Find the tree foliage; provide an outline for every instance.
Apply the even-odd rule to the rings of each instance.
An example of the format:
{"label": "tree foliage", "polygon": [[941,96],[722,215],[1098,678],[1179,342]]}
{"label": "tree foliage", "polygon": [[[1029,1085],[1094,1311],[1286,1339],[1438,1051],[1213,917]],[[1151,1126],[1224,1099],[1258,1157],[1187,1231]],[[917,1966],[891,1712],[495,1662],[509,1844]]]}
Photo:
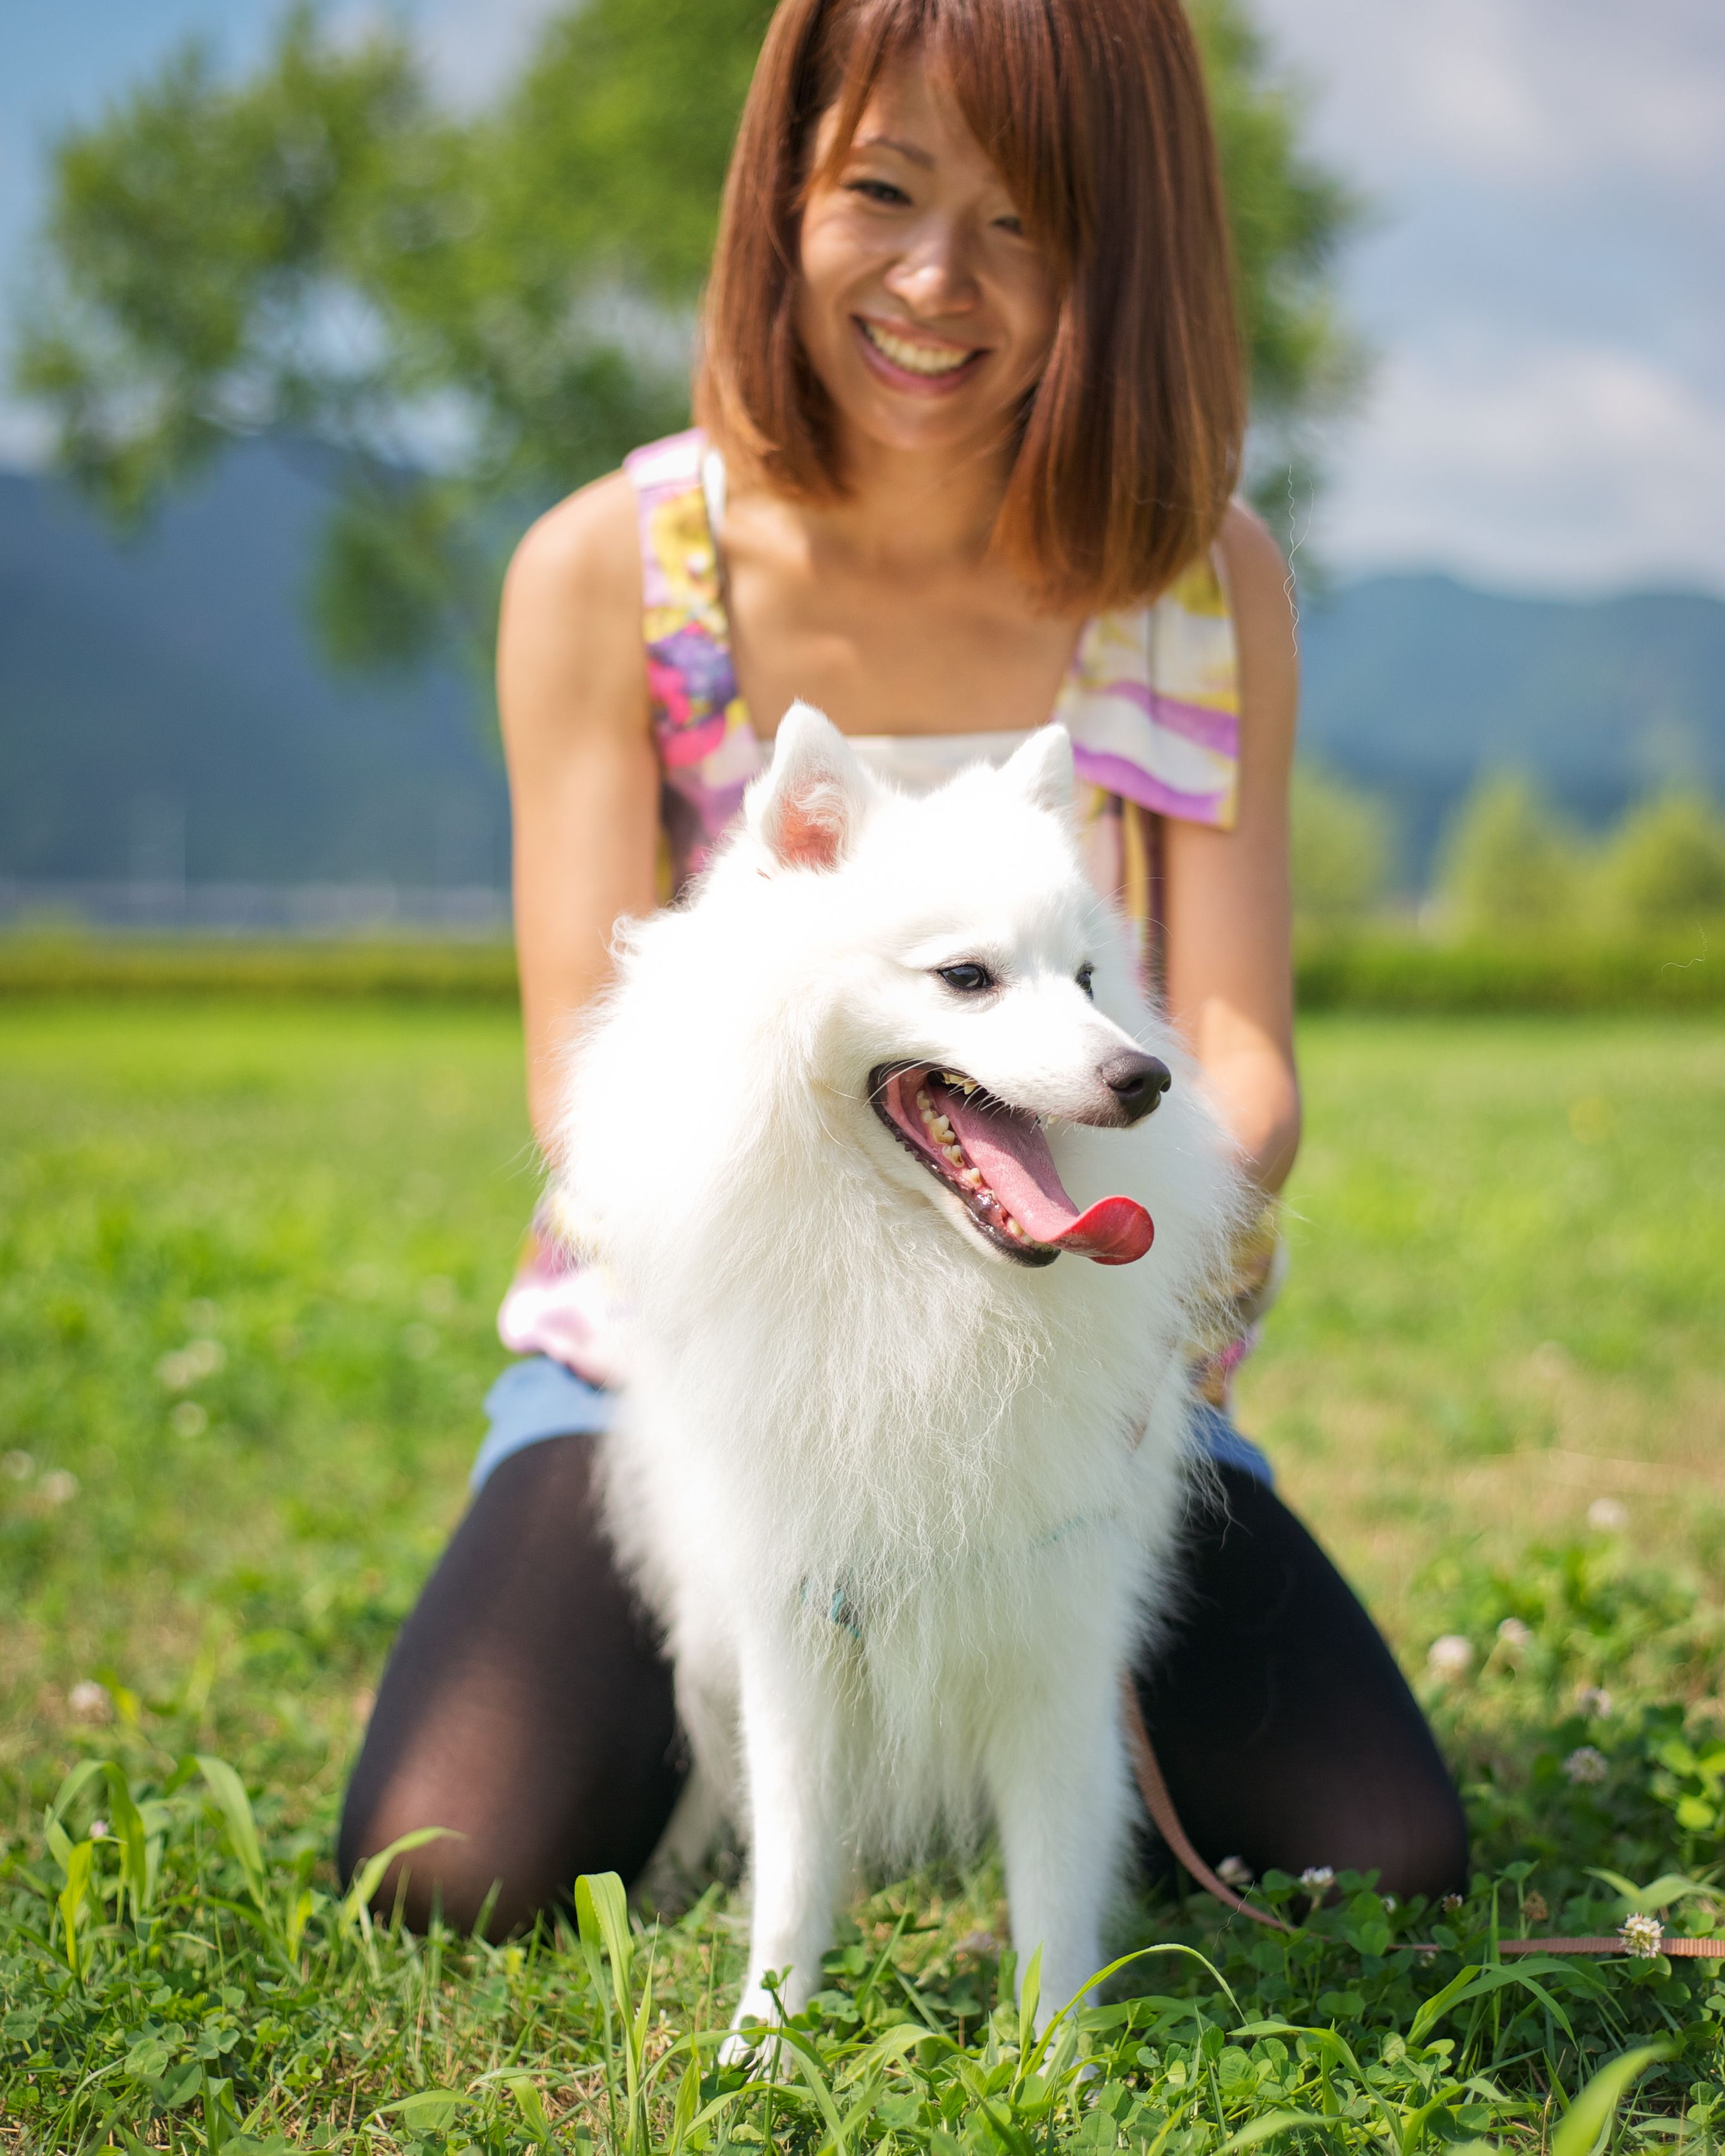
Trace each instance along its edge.
{"label": "tree foliage", "polygon": [[[315,612],[331,654],[349,664],[413,662],[455,630],[476,650],[489,644],[497,570],[525,515],[603,470],[685,413],[688,341],[734,126],[770,0],[581,0],[550,19],[531,63],[492,108],[461,121],[437,107],[400,33],[336,41],[304,4],[286,14],[271,55],[249,80],[227,81],[194,47],[56,149],[39,272],[15,362],[16,378],[55,418],[61,462],[119,523],[136,522],[234,440],[273,433],[312,451],[336,497],[313,589]],[[1353,361],[1327,280],[1332,254],[1355,213],[1345,189],[1301,152],[1299,100],[1275,74],[1237,0],[1193,0],[1217,112],[1261,441],[1286,462],[1307,422],[1346,394]]]}
{"label": "tree foliage", "polygon": [[1389,889],[1398,839],[1393,813],[1381,798],[1354,785],[1322,766],[1303,759],[1295,766],[1291,798],[1291,865],[1296,913],[1301,921],[1330,928],[1363,922],[1382,907]]}
{"label": "tree foliage", "polygon": [[1614,835],[1602,864],[1603,895],[1608,913],[1626,928],[1653,932],[1725,921],[1725,816],[1697,790],[1676,789],[1645,802],[1630,812]]}
{"label": "tree foliage", "polygon": [[1440,870],[1439,893],[1451,924],[1464,934],[1489,935],[1503,932],[1539,933],[1574,929],[1589,901],[1580,839],[1557,816],[1531,780],[1517,773],[1498,773],[1484,777],[1465,801],[1445,837]]}
{"label": "tree foliage", "polygon": [[1604,933],[1609,937],[1656,937],[1697,927],[1725,927],[1725,817],[1699,788],[1675,788],[1636,803],[1610,831],[1594,838],[1566,824],[1525,776],[1499,773],[1482,778],[1462,805],[1446,834],[1440,865],[1439,892],[1448,926],[1466,935]]}

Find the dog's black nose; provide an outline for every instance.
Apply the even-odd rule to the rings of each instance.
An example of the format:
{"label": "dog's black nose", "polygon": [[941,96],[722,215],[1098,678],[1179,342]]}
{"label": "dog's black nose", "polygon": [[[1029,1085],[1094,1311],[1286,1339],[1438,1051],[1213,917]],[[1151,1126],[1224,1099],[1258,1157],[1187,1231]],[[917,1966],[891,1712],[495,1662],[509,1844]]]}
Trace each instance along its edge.
{"label": "dog's black nose", "polygon": [[1168,1066],[1157,1057],[1137,1051],[1122,1050],[1101,1065],[1099,1074],[1117,1101],[1127,1122],[1135,1122],[1155,1109],[1173,1081]]}

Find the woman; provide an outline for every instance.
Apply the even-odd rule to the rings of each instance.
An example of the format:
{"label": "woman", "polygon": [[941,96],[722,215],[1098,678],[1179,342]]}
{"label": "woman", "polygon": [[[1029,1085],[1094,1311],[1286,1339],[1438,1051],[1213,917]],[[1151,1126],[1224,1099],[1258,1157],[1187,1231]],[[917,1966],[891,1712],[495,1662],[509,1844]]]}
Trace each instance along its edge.
{"label": "woman", "polygon": [[[741,123],[705,317],[696,434],[651,447],[546,516],[521,543],[505,590],[498,666],[515,814],[516,919],[534,1126],[551,1130],[559,1039],[606,977],[612,924],[675,891],[720,835],[793,696],[819,704],[888,776],[921,785],[1060,715],[1074,732],[1093,874],[1140,927],[1146,959],[1266,1201],[1264,1230],[1241,1257],[1240,1333],[1266,1298],[1275,1196],[1295,1157],[1300,1116],[1291,1039],[1286,809],[1297,685],[1285,567],[1263,527],[1230,498],[1239,470],[1241,401],[1226,244],[1199,63],[1176,0],[782,0]],[[539,1248],[504,1306],[505,1341],[530,1353],[496,1386],[473,1502],[388,1667],[342,1822],[343,1871],[414,1827],[458,1830],[412,1856],[405,1908],[503,1933],[559,1898],[582,1870],[640,1871],[664,1829],[680,1784],[670,1676],[617,1572],[596,1517],[593,1451],[609,1413],[604,1314],[594,1281]],[[1211,1864],[1373,1868],[1402,1897],[1461,1884],[1466,1840],[1455,1794],[1411,1697],[1368,1619],[1220,1410],[1239,1340],[1199,1369],[1217,1486],[1193,1523],[1183,1620],[1171,1645],[1136,1674],[1142,1709],[1187,1830]]]}

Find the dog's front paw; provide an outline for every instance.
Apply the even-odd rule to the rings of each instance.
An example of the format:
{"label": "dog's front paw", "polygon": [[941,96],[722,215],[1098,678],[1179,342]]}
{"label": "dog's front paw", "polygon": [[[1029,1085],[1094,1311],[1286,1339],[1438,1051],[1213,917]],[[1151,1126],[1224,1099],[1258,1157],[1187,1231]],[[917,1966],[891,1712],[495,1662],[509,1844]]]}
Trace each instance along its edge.
{"label": "dog's front paw", "polygon": [[[782,2042],[775,2027],[751,2008],[749,2026],[734,2028],[721,2045],[716,2056],[721,2066],[744,2066],[758,2078],[778,2081],[788,2078],[792,2068],[789,2047]],[[773,2012],[773,2001],[765,2001],[766,2012]]]}
{"label": "dog's front paw", "polygon": [[752,2028],[749,2030],[735,2029],[727,2035],[719,2047],[716,2056],[720,2066],[746,2066],[752,2061],[763,2040],[764,2031]]}

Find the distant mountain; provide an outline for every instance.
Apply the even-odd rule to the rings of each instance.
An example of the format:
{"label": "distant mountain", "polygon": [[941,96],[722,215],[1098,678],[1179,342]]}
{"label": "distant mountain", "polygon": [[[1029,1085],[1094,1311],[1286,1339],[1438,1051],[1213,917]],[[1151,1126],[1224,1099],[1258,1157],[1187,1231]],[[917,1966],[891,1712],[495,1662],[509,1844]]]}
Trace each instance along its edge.
{"label": "distant mountain", "polygon": [[174,505],[136,544],[120,544],[58,485],[34,476],[0,473],[0,877],[105,879],[179,874],[196,881],[388,881],[449,885],[502,882],[506,870],[507,814],[500,759],[485,741],[475,691],[452,670],[397,683],[334,677],[318,658],[299,603],[326,497],[278,451],[251,447],[227,459],[202,491]]}
{"label": "distant mountain", "polygon": [[1435,574],[1360,579],[1307,608],[1301,625],[1305,691],[1301,741],[1306,752],[1392,798],[1400,812],[1415,871],[1421,875],[1442,822],[1483,768],[1515,767],[1533,773],[1559,803],[1586,824],[1613,819],[1635,797],[1667,783],[1698,782],[1725,798],[1725,601],[1697,593],[1649,592],[1584,603],[1486,594]]}
{"label": "distant mountain", "polygon": [[[476,690],[452,670],[391,684],[333,677],[319,660],[300,613],[300,595],[325,496],[280,450],[259,446],[235,454],[135,546],[120,545],[51,480],[0,474],[0,879],[110,879],[186,873],[193,882],[386,881],[448,886],[506,880],[507,801]],[[1697,594],[1649,593],[1587,603],[1491,596],[1434,575],[1368,578],[1307,606],[1301,623],[1306,750],[1395,801],[1408,838],[1410,873],[1421,873],[1442,820],[1483,767],[1513,765],[1532,770],[1574,814],[1601,823],[1651,785],[1697,778],[1725,796],[1725,602]]]}

